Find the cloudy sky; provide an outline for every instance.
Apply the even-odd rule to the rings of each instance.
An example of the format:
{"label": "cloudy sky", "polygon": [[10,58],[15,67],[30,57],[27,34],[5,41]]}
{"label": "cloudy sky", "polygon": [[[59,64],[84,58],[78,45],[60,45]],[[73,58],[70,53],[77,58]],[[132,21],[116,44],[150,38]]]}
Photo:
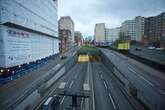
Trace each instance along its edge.
{"label": "cloudy sky", "polygon": [[157,15],[158,14],[162,12],[165,12],[165,0],[59,0],[58,3],[58,13],[59,17],[62,16],[71,16],[75,24],[75,29],[76,31],[80,31],[82,32],[84,36],[93,35],[94,31],[94,27],[96,23],[105,22],[107,27],[110,28],[121,26],[121,23],[125,20],[132,19],[136,16],[144,16],[144,17]]}

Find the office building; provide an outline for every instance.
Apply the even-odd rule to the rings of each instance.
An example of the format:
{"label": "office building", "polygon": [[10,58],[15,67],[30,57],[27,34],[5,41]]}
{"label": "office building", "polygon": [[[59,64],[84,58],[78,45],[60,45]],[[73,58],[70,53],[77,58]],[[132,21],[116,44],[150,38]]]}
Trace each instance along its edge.
{"label": "office building", "polygon": [[144,37],[144,20],[145,18],[140,16],[136,16],[138,17],[135,17],[135,41],[140,42],[142,41],[142,37]]}
{"label": "office building", "polygon": [[106,41],[105,30],[105,23],[99,23],[95,25],[94,36],[95,45],[104,45]]}
{"label": "office building", "polygon": [[127,41],[132,40],[136,40],[135,26],[135,20],[127,20],[123,22],[121,28],[121,34],[120,38],[122,38],[122,40],[126,40]]}
{"label": "office building", "polygon": [[75,40],[76,45],[80,45],[78,46],[82,45],[82,38],[83,40],[81,32],[77,31],[76,30],[74,35],[75,35],[74,41]]}
{"label": "office building", "polygon": [[71,31],[70,30],[62,29],[60,30],[59,31],[60,44],[59,42],[60,50],[59,48],[60,52],[60,53],[64,54],[66,52],[70,49],[70,45],[69,47],[70,43],[69,40],[70,42],[69,38],[71,38]]}
{"label": "office building", "polygon": [[116,41],[118,38],[119,40],[120,27],[116,28],[110,28],[112,29],[106,28],[105,33],[106,39],[107,41],[112,43]]}
{"label": "office building", "polygon": [[106,40],[105,33],[105,24],[103,23],[99,23],[95,25],[95,32],[94,30],[95,38],[95,42],[104,42]]}
{"label": "office building", "polygon": [[147,37],[149,41],[149,43],[156,46],[157,47],[164,47],[165,45],[165,12],[160,14],[159,15],[146,18],[145,19],[144,33],[145,37]]}
{"label": "office building", "polygon": [[62,29],[67,30],[69,30],[71,32],[71,36],[69,36],[70,38],[69,39],[70,45],[71,47],[74,43],[74,23],[70,16],[64,16],[60,18],[59,21],[59,30],[64,30]]}

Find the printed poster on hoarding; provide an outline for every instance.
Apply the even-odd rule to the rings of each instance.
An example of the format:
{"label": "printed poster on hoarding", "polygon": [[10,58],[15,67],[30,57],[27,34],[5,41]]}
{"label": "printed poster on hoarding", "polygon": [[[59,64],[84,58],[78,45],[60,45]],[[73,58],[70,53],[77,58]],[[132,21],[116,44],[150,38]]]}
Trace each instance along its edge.
{"label": "printed poster on hoarding", "polygon": [[18,30],[16,29],[9,28],[5,29],[5,31],[6,37],[4,37],[5,41],[5,47],[6,61],[6,65],[10,67],[13,66],[21,64],[28,62],[31,56],[30,41],[30,36],[28,32]]}

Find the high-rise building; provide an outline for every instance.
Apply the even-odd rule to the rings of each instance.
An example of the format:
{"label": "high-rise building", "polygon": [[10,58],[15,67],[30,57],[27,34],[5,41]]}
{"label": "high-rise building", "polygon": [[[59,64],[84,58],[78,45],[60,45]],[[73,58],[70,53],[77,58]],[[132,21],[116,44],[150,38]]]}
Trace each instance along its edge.
{"label": "high-rise building", "polygon": [[135,40],[136,40],[136,35],[135,31],[136,33],[135,28],[135,22],[136,24],[135,20],[127,20],[123,22],[121,27],[122,39],[125,40],[129,40],[128,38],[130,38],[130,40]]}
{"label": "high-rise building", "polygon": [[82,36],[81,32],[77,31],[76,30],[74,36],[75,34],[75,38],[74,39],[76,44],[78,45],[82,45]]}
{"label": "high-rise building", "polygon": [[119,39],[120,27],[116,28],[110,28],[112,29],[106,28],[105,32],[106,40],[111,43],[117,41],[115,40]]}
{"label": "high-rise building", "polygon": [[135,17],[135,41],[141,42],[142,41],[142,37],[144,37],[144,20],[145,18],[140,16],[136,16],[138,17]]}
{"label": "high-rise building", "polygon": [[95,36],[94,39],[96,45],[103,44],[106,42],[105,31],[105,23],[99,23],[95,25],[94,36]]}
{"label": "high-rise building", "polygon": [[62,29],[69,30],[71,33],[71,35],[69,39],[71,41],[69,41],[71,46],[72,45],[74,44],[74,23],[70,16],[64,16],[60,18],[59,21],[59,30],[64,30]]}
{"label": "high-rise building", "polygon": [[101,42],[106,40],[105,35],[105,24],[103,23],[99,23],[95,25],[95,32],[94,30],[95,36],[95,42]]}
{"label": "high-rise building", "polygon": [[13,68],[19,66],[23,64],[29,64],[30,62],[34,62],[53,55],[57,54],[59,51],[58,29],[57,14],[57,0],[48,0],[50,1],[44,0],[0,0],[0,68]]}
{"label": "high-rise building", "polygon": [[153,44],[154,45],[160,47],[158,46],[164,47],[165,45],[165,12],[160,14],[159,15],[146,18],[145,19],[144,33],[145,37],[148,37],[149,42]]}
{"label": "high-rise building", "polygon": [[69,39],[71,36],[71,31],[69,30],[62,29],[60,30],[59,31],[60,44],[59,42],[60,46],[59,44],[60,48],[61,49],[59,49],[61,54],[63,54],[67,51],[69,50],[70,46],[69,47],[70,44]]}

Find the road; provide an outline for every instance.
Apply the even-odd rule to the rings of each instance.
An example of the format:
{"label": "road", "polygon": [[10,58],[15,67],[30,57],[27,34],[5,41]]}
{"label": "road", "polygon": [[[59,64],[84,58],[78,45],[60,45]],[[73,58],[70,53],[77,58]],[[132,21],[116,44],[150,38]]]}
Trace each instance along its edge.
{"label": "road", "polygon": [[162,78],[153,76],[157,76],[152,73],[152,72],[160,73],[155,70],[153,71],[153,69],[146,70],[142,67],[140,67],[144,65],[138,65],[135,63],[131,62],[131,60],[127,57],[125,57],[113,51],[105,49],[101,49],[105,54],[108,57],[118,70],[120,70],[123,75],[139,90],[138,94],[148,103],[152,103],[152,108],[156,107],[158,103],[159,104],[161,105],[161,109],[160,107],[161,110],[163,106],[165,101],[165,80]]}
{"label": "road", "polygon": [[[165,66],[165,56],[164,58],[165,54],[165,51],[159,50],[154,50],[156,49],[153,50],[142,47],[140,47],[132,46],[130,50],[130,53],[134,54],[143,58],[145,58],[151,60],[155,62],[157,62],[161,64],[164,64]],[[136,51],[136,48],[140,48],[142,50],[140,51]]]}
{"label": "road", "polygon": [[[67,77],[65,76],[64,75],[65,78],[59,82],[62,83],[66,83],[65,87],[65,91],[71,91],[71,94],[77,94],[83,91],[83,84],[92,81],[87,81],[93,79],[94,93],[94,102],[95,110],[134,110],[134,108],[131,104],[127,98],[122,92],[117,82],[117,80],[111,72],[101,63],[97,62],[94,63],[90,63],[91,66],[88,66],[87,67],[88,63],[77,63],[70,71],[66,73]],[[72,101],[71,97],[65,96],[63,96],[60,102],[60,104],[58,108],[56,109],[60,110],[69,109],[67,110],[72,110],[70,105],[72,104],[71,99]],[[78,99],[78,105],[81,107],[78,107],[74,110],[82,110],[83,101],[80,97],[80,99]],[[90,76],[87,76],[88,70],[90,67],[91,71],[89,71]],[[58,93],[56,90],[52,95]],[[92,92],[90,97],[92,97],[93,93]],[[94,78],[89,78],[89,77],[93,77]],[[92,107],[92,103],[90,103],[91,105]],[[81,109],[79,108],[82,107]]]}
{"label": "road", "polygon": [[[126,91],[121,81],[115,75],[113,70],[111,70],[101,62],[86,62],[84,63],[77,63],[49,88],[47,90],[40,99],[37,104],[35,108],[37,110],[42,108],[42,105],[48,97],[56,94],[60,94],[58,90],[61,83],[65,83],[64,90],[71,94],[79,94],[83,92],[83,84],[89,84],[90,88],[90,99],[87,105],[81,97],[77,101],[78,107],[73,109],[74,110],[80,110],[84,109],[86,105],[91,107],[85,110],[139,110],[138,106],[132,101],[134,101]],[[139,63],[120,54],[110,50],[104,49],[100,49],[110,60],[113,65],[107,65],[110,67],[114,68],[114,65],[121,73],[124,76],[133,84],[138,88],[138,97],[140,96],[148,103],[152,103],[153,107],[155,107],[155,104],[159,104],[163,106],[160,107],[164,107],[165,93],[165,79],[164,75]],[[66,60],[59,61],[61,60],[57,59],[46,65],[39,70],[33,71],[34,73],[30,73],[25,76],[0,87],[0,92],[1,104],[5,104],[18,97],[28,86],[32,86],[33,83],[41,78],[51,68],[55,65],[59,65]],[[59,105],[57,108],[59,110],[66,110],[64,109],[72,110],[71,105],[72,103],[72,97],[62,95]],[[73,55],[73,50],[69,55]],[[160,75],[154,75],[155,72]],[[163,110],[162,108],[158,108],[158,110]],[[152,70],[154,73],[150,73]],[[18,91],[16,92],[10,92],[12,91]],[[142,110],[145,108],[141,108],[143,109],[139,109]]]}
{"label": "road", "polygon": [[92,63],[93,77],[94,83],[95,101],[96,110],[134,110],[134,109],[125,96],[119,88],[118,85],[115,80],[117,80],[114,76],[112,72],[107,69],[102,63]]}
{"label": "road", "polygon": [[[46,73],[53,68],[53,67],[62,65],[67,59],[63,60],[59,60],[61,59],[58,57],[54,60],[52,60],[47,64],[38,69],[31,72],[24,76],[10,82],[4,85],[0,85],[0,107],[3,107],[13,102],[14,101],[25,92],[30,88],[33,86],[31,85],[36,85],[40,79],[41,80],[44,76],[45,78]],[[70,50],[67,54],[68,58],[73,55],[74,52],[78,50],[78,48],[77,48]]]}
{"label": "road", "polygon": [[[83,91],[83,85],[85,81],[87,69],[87,63],[79,63],[77,64],[76,65],[74,70],[73,68],[70,72],[69,70],[69,73],[75,73],[71,76],[70,76],[69,80],[67,79],[66,79],[65,83],[66,82],[65,90],[68,91],[70,91],[71,94],[77,94]],[[63,110],[67,108],[68,108],[68,109],[72,107],[69,105],[72,105],[71,98],[72,97],[64,96],[61,102],[60,103],[60,108],[59,106],[58,110]],[[81,102],[82,104],[81,100],[82,101],[80,97],[78,100],[78,104],[81,108]],[[80,107],[76,108],[79,109],[79,108]]]}
{"label": "road", "polygon": [[[69,71],[66,74],[58,84],[62,83],[66,83],[65,87],[65,91],[70,91],[71,94],[77,94],[83,91],[83,84],[86,83],[90,83],[90,86],[93,79],[93,93],[91,90],[91,97],[92,97],[94,93],[94,102],[95,110],[134,110],[134,108],[131,104],[128,99],[125,95],[121,90],[120,85],[117,83],[118,81],[112,73],[112,72],[107,69],[101,62],[94,62],[90,63],[78,63]],[[66,96],[62,96],[62,98],[59,105],[58,110],[63,110],[65,109],[72,110],[70,105],[72,104],[71,97]],[[79,107],[78,107],[74,110],[82,110],[83,107],[84,109],[84,103],[82,99],[80,99],[82,98],[78,99],[78,103]],[[57,94],[59,94],[57,88],[58,88],[56,85],[56,89],[52,94],[52,95]],[[91,100],[90,106],[92,106],[92,102]],[[90,88],[92,89],[91,85]],[[87,70],[90,69],[89,71]]]}

